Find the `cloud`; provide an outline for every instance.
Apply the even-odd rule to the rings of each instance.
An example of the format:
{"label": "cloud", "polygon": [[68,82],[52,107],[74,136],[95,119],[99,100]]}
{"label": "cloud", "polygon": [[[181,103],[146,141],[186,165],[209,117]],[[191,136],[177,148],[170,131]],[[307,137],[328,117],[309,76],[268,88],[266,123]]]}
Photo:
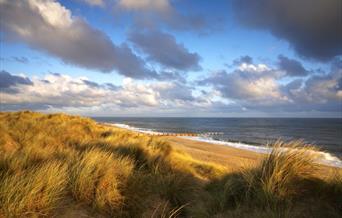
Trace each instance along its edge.
{"label": "cloud", "polygon": [[116,70],[123,75],[135,78],[153,78],[157,76],[155,72],[146,68],[145,63],[141,58],[134,54],[130,48],[125,44],[118,46],[113,44],[109,37],[102,32],[93,28],[80,18],[72,15],[70,10],[64,7],[58,2],[51,0],[35,0],[21,1],[13,0],[9,1],[5,0],[0,2],[0,7],[1,19],[0,23],[2,32],[4,31],[8,40],[22,41],[32,47],[48,53],[61,59],[65,62],[86,68],[107,72]]}
{"label": "cloud", "polygon": [[319,75],[315,75],[311,77],[305,82],[304,86],[298,86],[290,90],[291,95],[292,99],[297,102],[318,103],[324,104],[330,102],[338,102],[342,100],[342,89],[341,85],[342,77],[342,69],[331,72],[327,74]]}
{"label": "cloud", "polygon": [[262,64],[257,65],[242,63],[236,70],[230,73],[223,71],[216,72],[207,78],[199,81],[199,85],[211,85],[221,93],[224,98],[240,101],[243,102],[254,102],[261,105],[270,105],[276,102],[284,102],[288,100],[279,90],[279,86],[276,80],[278,72],[273,70]]}
{"label": "cloud", "polygon": [[239,57],[241,58],[236,59],[233,61],[233,65],[239,65],[243,63],[250,64],[254,63],[253,62],[253,58],[247,55],[243,56]]}
{"label": "cloud", "polygon": [[263,112],[309,112],[314,111],[333,112],[340,114],[341,110],[342,92],[342,68],[338,68],[341,64],[341,59],[336,59],[332,64],[330,72],[327,73],[313,74],[309,77],[304,79],[298,79],[288,78],[284,79],[288,74],[284,73],[283,69],[272,68],[262,64],[250,64],[242,63],[231,72],[221,71],[212,73],[211,75],[198,81],[198,85],[210,87],[218,91],[223,98],[234,102],[242,107]]}
{"label": "cloud", "polygon": [[[180,12],[170,0],[119,0],[113,5],[114,9],[114,14],[124,12],[128,12],[132,15],[135,22],[137,26],[150,27],[155,27],[161,25],[166,25],[171,28],[177,30],[187,30],[199,32],[203,32],[209,29],[213,29],[213,23],[209,23],[203,15],[191,13],[190,7],[186,14]],[[183,2],[177,2],[178,4]],[[215,23],[218,23],[217,19]]]}
{"label": "cloud", "polygon": [[244,25],[253,28],[268,30],[277,37],[287,40],[301,56],[323,61],[327,61],[338,55],[342,55],[342,45],[341,40],[342,36],[341,19],[341,4],[340,0],[303,0],[299,1],[293,0],[259,0],[255,1],[243,0],[234,0],[234,9],[237,19]]}
{"label": "cloud", "polygon": [[178,70],[200,70],[201,68],[199,64],[200,56],[196,53],[192,53],[187,50],[183,44],[177,43],[175,38],[172,35],[155,30],[147,30],[143,32],[135,30],[129,34],[129,39],[134,45],[138,47],[144,52],[148,55],[149,59],[159,63],[167,67]]}
{"label": "cloud", "polygon": [[288,76],[297,76],[299,77],[308,75],[309,71],[305,69],[301,63],[301,62],[298,61],[293,59],[290,59],[282,55],[279,55],[278,58],[278,63],[279,69],[285,71]]}
{"label": "cloud", "polygon": [[5,71],[0,71],[1,103],[3,107],[10,108],[18,108],[22,107],[30,109],[62,108],[65,107],[81,107],[85,108],[90,107],[110,105],[117,108],[160,107],[164,105],[171,106],[177,103],[179,105],[194,100],[191,89],[184,84],[177,82],[159,82],[140,84],[129,78],[124,79],[122,86],[116,86],[110,83],[100,84],[83,77],[73,78],[67,75],[55,74],[49,74],[42,78],[35,77],[31,79],[26,77],[13,75]]}
{"label": "cloud", "polygon": [[2,105],[16,105],[19,107],[23,105],[31,107],[44,109],[50,107],[58,108],[67,107],[90,107],[110,103],[118,105],[156,105],[156,96],[153,91],[131,83],[131,79],[126,79],[122,87],[114,89],[115,86],[111,84],[99,84],[89,80],[84,77],[73,78],[67,75],[55,74],[49,74],[42,78],[32,78],[30,87],[22,82],[15,82],[19,79],[11,74],[11,82],[7,82],[13,84],[18,92],[14,94],[10,93],[2,93],[1,99]]}
{"label": "cloud", "polygon": [[6,71],[2,71],[4,70],[0,71],[0,90],[1,92],[10,93],[16,93],[20,91],[16,89],[15,86],[20,85],[33,85],[32,81],[28,78],[20,76],[12,75]]}
{"label": "cloud", "polygon": [[158,90],[160,96],[161,96],[168,101],[189,102],[194,101],[195,99],[192,93],[192,89],[184,84],[185,83],[172,82],[174,83],[166,82],[162,82],[154,84],[153,83],[152,87],[154,90]]}
{"label": "cloud", "polygon": [[230,72],[223,71],[215,72],[199,81],[199,87],[187,82],[169,81],[158,81],[142,82],[128,78],[124,79],[122,85],[116,85],[109,83],[98,83],[85,77],[73,77],[61,74],[49,74],[43,77],[34,76],[30,78],[11,74],[5,71],[0,73],[1,97],[1,110],[16,110],[29,109],[50,112],[62,111],[67,112],[98,115],[102,114],[139,115],[173,115],[178,116],[186,114],[191,116],[198,115],[206,115],[249,114],[296,113],[332,113],[340,117],[342,96],[342,69],[337,67],[342,63],[337,61],[332,66],[330,71],[326,73],[314,74],[308,77],[296,78],[288,77],[278,69],[274,69],[264,64],[249,64],[243,63]]}
{"label": "cloud", "polygon": [[291,100],[291,104],[286,105],[282,107],[282,110],[293,111],[302,111],[306,112],[315,111],[326,111],[337,112],[338,115],[341,116],[341,112],[342,90],[340,83],[342,79],[342,71],[338,72],[331,72],[327,74],[321,75],[314,75],[304,82],[301,80],[296,80],[284,86],[283,88],[286,93]]}
{"label": "cloud", "polygon": [[[178,115],[193,111],[192,115],[199,113],[205,113],[209,111],[214,111],[217,113],[225,108],[226,111],[239,109],[235,104],[230,108],[223,102],[216,98],[218,93],[214,91],[202,92],[195,94],[194,87],[190,86],[186,83],[170,81],[157,81],[146,83],[142,83],[129,78],[124,79],[122,85],[118,86],[108,83],[100,84],[83,77],[78,77],[74,78],[67,75],[57,74],[49,74],[43,77],[34,77],[30,79],[13,75],[6,73],[11,79],[10,83],[12,88],[18,91],[16,93],[10,92],[1,92],[1,110],[21,110],[25,109],[38,110],[46,112],[55,112],[59,111],[82,114],[111,114],[134,115],[143,114],[151,116],[151,113],[162,115],[171,114]],[[30,85],[26,85],[23,81],[17,82],[18,78],[25,78],[30,81]]]}
{"label": "cloud", "polygon": [[116,66],[116,67],[121,74],[128,77],[140,79],[150,79],[157,78],[161,75],[159,75],[154,71],[147,68],[143,59],[134,54],[133,53],[131,49],[125,44],[122,44],[116,51],[116,57],[117,57],[114,62]]}

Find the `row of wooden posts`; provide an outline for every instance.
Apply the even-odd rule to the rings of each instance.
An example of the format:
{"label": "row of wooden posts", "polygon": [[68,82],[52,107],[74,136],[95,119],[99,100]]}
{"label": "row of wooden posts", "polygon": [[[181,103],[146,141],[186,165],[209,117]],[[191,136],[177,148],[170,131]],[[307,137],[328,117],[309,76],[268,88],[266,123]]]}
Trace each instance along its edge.
{"label": "row of wooden posts", "polygon": [[157,136],[208,136],[217,135],[221,135],[224,134],[220,132],[216,132],[200,133],[171,133],[155,132],[145,132],[147,133],[143,132],[145,133],[139,133],[141,134],[145,134]]}

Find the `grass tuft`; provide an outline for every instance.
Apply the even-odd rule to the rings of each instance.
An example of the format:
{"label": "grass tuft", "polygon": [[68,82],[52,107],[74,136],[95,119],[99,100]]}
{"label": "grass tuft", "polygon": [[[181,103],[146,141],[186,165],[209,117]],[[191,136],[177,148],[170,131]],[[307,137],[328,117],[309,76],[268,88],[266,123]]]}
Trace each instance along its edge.
{"label": "grass tuft", "polygon": [[71,183],[73,196],[78,200],[87,203],[100,210],[103,210],[111,212],[119,209],[123,202],[124,197],[120,194],[120,189],[124,187],[127,179],[130,175],[133,169],[133,162],[127,158],[115,156],[111,153],[93,149],[85,152],[79,159],[75,161],[75,165],[72,169]]}
{"label": "grass tuft", "polygon": [[42,165],[33,167],[17,174],[5,172],[1,179],[0,194],[0,203],[1,211],[6,217],[19,216],[26,216],[34,214],[43,215],[47,215],[49,211],[57,207],[59,202],[65,196],[68,181],[67,180],[67,165],[57,162],[51,162]]}
{"label": "grass tuft", "polygon": [[[223,213],[228,211],[236,213],[241,213],[249,216],[251,211],[256,212],[254,211],[265,210],[271,214],[288,217],[300,215],[307,213],[298,210],[308,211],[311,217],[318,212],[309,211],[313,208],[319,208],[323,212],[322,205],[328,205],[329,210],[338,214],[342,211],[336,203],[336,199],[341,199],[341,181],[335,176],[328,177],[334,181],[328,181],[319,177],[319,166],[316,162],[316,158],[315,149],[298,141],[291,142],[286,144],[279,141],[272,145],[273,149],[271,153],[265,157],[259,165],[233,173],[228,174],[221,178],[210,183],[207,188],[211,194],[211,201],[209,204],[209,211],[213,213]],[[302,204],[306,206],[297,206]]]}

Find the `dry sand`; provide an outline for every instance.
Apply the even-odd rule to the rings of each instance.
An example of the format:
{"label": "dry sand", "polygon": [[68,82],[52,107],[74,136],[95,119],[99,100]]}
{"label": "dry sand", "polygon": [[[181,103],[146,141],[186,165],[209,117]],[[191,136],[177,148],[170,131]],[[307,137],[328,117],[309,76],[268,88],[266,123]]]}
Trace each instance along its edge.
{"label": "dry sand", "polygon": [[[194,158],[202,161],[211,162],[222,165],[230,171],[236,171],[242,168],[247,168],[251,167],[261,161],[265,154],[258,153],[251,151],[235,148],[223,145],[203,142],[187,139],[182,138],[173,136],[160,137],[167,141],[175,148],[185,152],[192,156]],[[322,178],[327,177],[341,170],[337,168],[323,165],[319,165],[319,169],[317,172],[317,176]]]}
{"label": "dry sand", "polygon": [[[261,161],[265,154],[255,152],[223,145],[198,141],[179,137],[175,136],[155,136],[170,143],[173,148],[180,150],[190,155],[195,159],[202,161],[215,163],[223,166],[231,171],[239,170],[239,169],[247,167],[251,167]],[[320,176],[324,177],[336,172],[336,170],[340,171],[341,169],[336,168],[323,165],[320,165]],[[134,131],[126,129],[124,130],[130,131]],[[114,128],[120,128],[119,126]],[[144,134],[143,132],[138,134]]]}
{"label": "dry sand", "polygon": [[187,139],[182,138],[173,136],[160,137],[169,142],[171,146],[175,148],[183,151],[187,153],[196,159],[207,162],[211,162],[219,164],[225,166],[229,166],[229,168],[234,168],[247,167],[256,163],[261,160],[264,155],[259,153],[231,147],[223,145],[203,142]]}

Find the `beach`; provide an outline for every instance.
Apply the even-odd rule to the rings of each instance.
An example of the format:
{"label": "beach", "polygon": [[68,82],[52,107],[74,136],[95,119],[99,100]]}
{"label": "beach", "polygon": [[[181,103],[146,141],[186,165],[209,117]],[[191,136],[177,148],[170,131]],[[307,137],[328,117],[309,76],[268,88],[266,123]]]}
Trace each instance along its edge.
{"label": "beach", "polygon": [[226,167],[230,169],[237,169],[243,167],[247,167],[256,163],[262,159],[263,154],[258,153],[246,150],[235,148],[223,145],[204,142],[188,139],[183,138],[175,136],[169,136],[165,137],[160,137],[170,143],[172,147],[183,151],[187,153],[196,159],[203,161],[216,163]]}
{"label": "beach", "polygon": [[[288,118],[284,119],[272,118],[205,118],[145,118],[123,117],[119,118],[113,117],[96,117],[95,120],[100,123],[104,123],[143,134],[147,134],[164,138],[171,137],[175,137],[179,139],[185,139],[204,143],[207,148],[202,150],[212,150],[212,146],[235,148],[241,153],[247,153],[247,151],[254,155],[269,154],[272,150],[271,146],[277,141],[288,142],[300,141],[303,145],[311,147],[312,153],[316,156],[317,162],[323,165],[342,168],[341,137],[338,130],[341,123],[339,120],[325,119],[296,119]],[[187,145],[189,141],[185,143],[180,143]],[[282,148],[283,151],[288,148]],[[243,161],[248,164],[249,161]],[[214,152],[215,156],[217,152]]]}
{"label": "beach", "polygon": [[[234,142],[219,141],[201,134],[194,134],[190,132],[164,133],[117,124],[96,122],[92,119],[64,114],[46,114],[24,111],[9,113],[0,113],[0,135],[2,139],[0,143],[0,165],[3,172],[0,176],[0,217],[24,217],[29,213],[38,217],[42,213],[49,217],[178,217],[244,217],[301,217],[305,213],[312,217],[340,217],[341,187],[342,178],[341,169],[318,163],[316,154],[302,142],[275,142],[272,147],[256,146]],[[290,215],[282,213],[290,210]],[[272,208],[265,212],[265,207]]]}
{"label": "beach", "polygon": [[190,155],[194,158],[203,161],[216,163],[226,167],[233,168],[242,167],[254,164],[260,160],[263,154],[242,149],[232,147],[224,145],[201,141],[195,140],[196,136],[192,137],[186,136],[182,136],[162,135],[157,132],[149,131],[133,128],[127,125],[117,124],[108,124],[108,123],[104,125],[116,126],[114,128],[120,128],[128,130],[142,134],[153,135],[156,137],[168,142],[175,148],[185,152]]}
{"label": "beach", "polygon": [[[239,143],[229,143],[212,140],[208,140],[202,137],[192,136],[180,136],[169,134],[162,135],[160,132],[147,131],[122,124],[113,124],[105,123],[106,126],[114,126],[114,128],[120,128],[144,135],[153,135],[153,136],[169,143],[174,148],[188,154],[195,159],[201,161],[218,164],[222,166],[230,172],[237,171],[247,168],[250,168],[260,163],[270,150],[266,147],[259,147],[241,144]],[[320,172],[319,176],[324,177],[332,174],[337,170],[342,168],[342,162],[336,157],[324,152],[318,151],[316,152],[320,155],[319,164]]]}

